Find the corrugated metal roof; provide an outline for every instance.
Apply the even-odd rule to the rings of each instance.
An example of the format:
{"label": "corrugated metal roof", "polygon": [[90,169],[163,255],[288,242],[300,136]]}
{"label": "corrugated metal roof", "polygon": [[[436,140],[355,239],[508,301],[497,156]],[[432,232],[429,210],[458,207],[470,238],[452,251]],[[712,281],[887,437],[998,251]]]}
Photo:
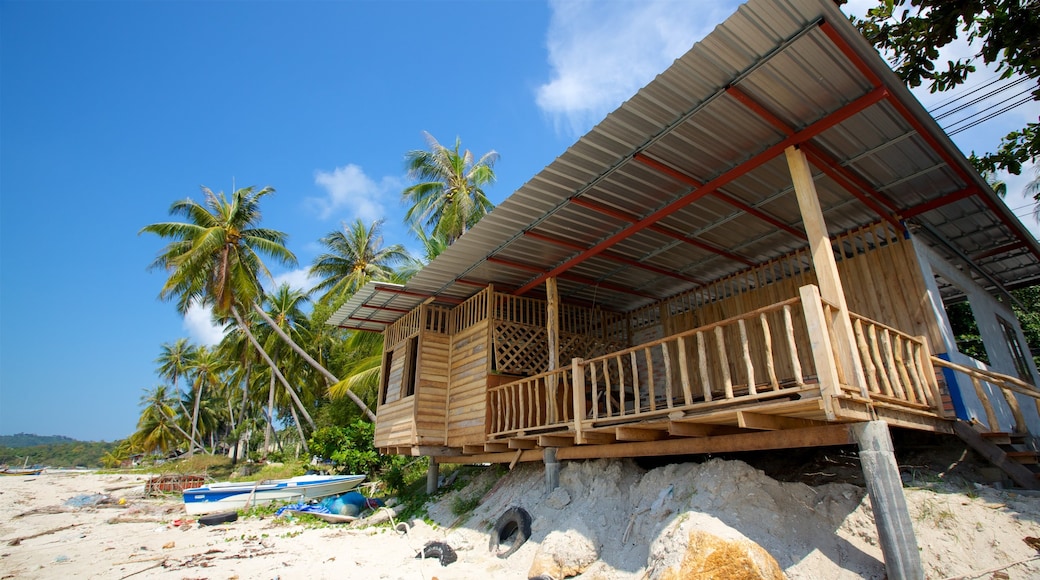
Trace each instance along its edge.
{"label": "corrugated metal roof", "polygon": [[797,143],[810,155],[825,219],[832,235],[894,216],[908,216],[908,227],[987,287],[1014,287],[1040,281],[1040,247],[877,54],[829,0],[752,0],[514,193],[468,233],[404,285],[370,284],[338,311],[329,322],[352,328],[378,330],[427,298],[453,303],[472,295],[484,284],[541,293],[540,280],[554,272],[562,297],[625,312],[806,246],[806,242],[783,148]]}

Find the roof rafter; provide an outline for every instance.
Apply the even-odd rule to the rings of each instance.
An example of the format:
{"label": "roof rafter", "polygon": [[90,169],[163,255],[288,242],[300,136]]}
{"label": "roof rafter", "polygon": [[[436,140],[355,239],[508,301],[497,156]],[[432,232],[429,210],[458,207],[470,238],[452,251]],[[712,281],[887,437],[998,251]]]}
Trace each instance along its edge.
{"label": "roof rafter", "polygon": [[700,199],[719,188],[780,155],[787,147],[804,142],[881,101],[889,94],[886,88],[876,88],[809,125],[803,129],[758,153],[734,167],[724,172],[688,194],[665,205],[636,222],[607,237],[591,248],[575,256],[542,275],[536,277],[517,290],[517,294],[522,295],[551,276],[555,276],[586,259],[603,251],[617,242],[653,224]]}

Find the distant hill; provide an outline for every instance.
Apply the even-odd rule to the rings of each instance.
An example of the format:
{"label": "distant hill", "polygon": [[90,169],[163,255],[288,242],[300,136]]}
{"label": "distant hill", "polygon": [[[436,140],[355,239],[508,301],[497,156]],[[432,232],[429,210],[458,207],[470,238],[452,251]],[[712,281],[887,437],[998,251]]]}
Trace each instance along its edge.
{"label": "distant hill", "polygon": [[13,435],[0,435],[0,464],[19,466],[24,464],[57,467],[73,467],[77,466],[98,467],[102,466],[102,456],[118,447],[118,442],[98,442],[80,441],[64,436],[42,436],[31,434],[20,433]]}
{"label": "distant hill", "polygon": [[75,443],[77,440],[67,437],[58,435],[50,436],[43,436],[34,434],[20,433],[12,435],[0,435],[0,447],[18,448],[52,444],[71,443]]}

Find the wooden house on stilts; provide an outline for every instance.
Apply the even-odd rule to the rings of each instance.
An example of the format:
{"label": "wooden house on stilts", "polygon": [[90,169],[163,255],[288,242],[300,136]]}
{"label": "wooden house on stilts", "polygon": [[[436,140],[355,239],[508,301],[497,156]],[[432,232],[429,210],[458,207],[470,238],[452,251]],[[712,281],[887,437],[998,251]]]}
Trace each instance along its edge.
{"label": "wooden house on stilts", "polygon": [[[370,283],[339,310],[331,322],[348,328],[383,333],[385,346],[375,434],[375,445],[384,453],[428,456],[443,463],[546,461],[548,474],[562,459],[708,453],[849,444],[886,449],[887,426],[959,435],[998,462],[1015,455],[992,444],[1018,437],[1033,448],[1040,429],[1038,374],[1011,306],[1010,289],[1040,283],[1040,246],[831,0],[751,0],[517,191],[406,284]],[[988,365],[961,354],[953,338],[943,304],[968,300],[988,352]],[[1035,485],[1032,473],[1015,472],[1020,485]],[[880,468],[867,478],[894,477]]]}

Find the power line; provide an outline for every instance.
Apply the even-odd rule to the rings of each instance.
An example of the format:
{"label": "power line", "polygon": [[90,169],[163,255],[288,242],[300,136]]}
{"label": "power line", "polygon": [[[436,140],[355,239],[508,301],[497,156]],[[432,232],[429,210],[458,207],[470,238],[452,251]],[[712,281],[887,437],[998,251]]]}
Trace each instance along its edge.
{"label": "power line", "polygon": [[[1027,96],[1019,101],[992,113],[965,126],[956,129],[952,131],[947,131],[947,135],[951,136],[976,126],[982,123],[998,116],[1006,112],[1028,103],[1034,101],[1033,96]],[[957,125],[972,117],[968,117],[949,126]]]}
{"label": "power line", "polygon": [[[1029,80],[1028,77],[1022,77],[1017,80],[1011,82],[1001,87],[986,93],[966,103],[960,105],[942,114],[934,117],[937,121],[949,116],[1007,90],[1016,85]],[[974,92],[986,87],[978,87]]]}

